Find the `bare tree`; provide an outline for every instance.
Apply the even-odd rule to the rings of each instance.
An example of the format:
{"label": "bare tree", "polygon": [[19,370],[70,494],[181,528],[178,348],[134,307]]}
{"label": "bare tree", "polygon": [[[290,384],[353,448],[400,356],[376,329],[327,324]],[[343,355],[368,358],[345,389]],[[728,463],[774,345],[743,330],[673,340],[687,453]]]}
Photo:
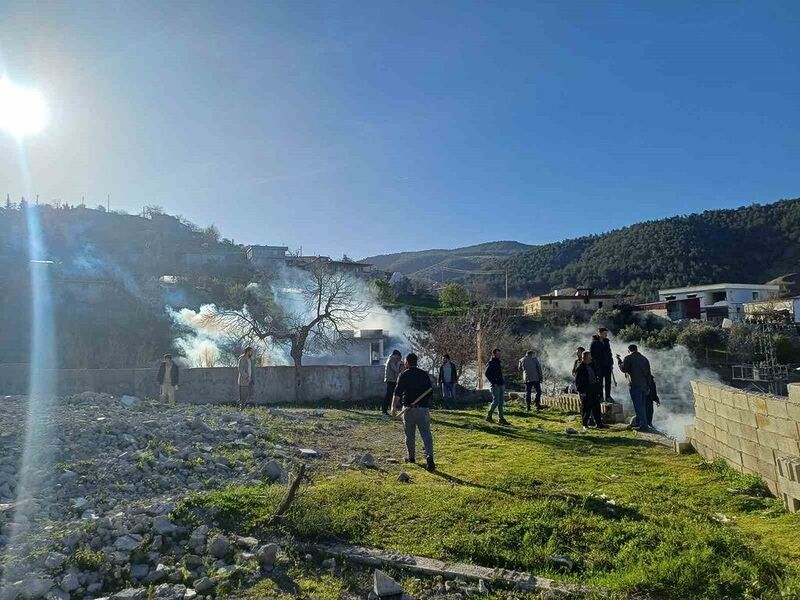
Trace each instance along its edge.
{"label": "bare tree", "polygon": [[508,349],[518,346],[518,338],[513,334],[508,313],[494,307],[476,307],[460,315],[443,317],[432,319],[420,330],[410,335],[410,339],[413,349],[423,360],[423,364],[434,365],[440,362],[446,353],[455,364],[459,377],[466,372],[474,371],[479,378],[483,365],[478,363],[478,328],[480,327],[481,356],[484,362],[488,361],[492,348],[497,347]]}
{"label": "bare tree", "polygon": [[299,272],[297,287],[276,289],[274,285],[249,285],[243,292],[244,297],[240,308],[220,308],[206,316],[204,326],[218,327],[242,340],[257,340],[267,347],[271,343],[287,344],[295,366],[301,366],[304,354],[334,351],[349,344],[352,339],[343,332],[352,329],[367,316],[371,304],[362,297],[360,285],[352,276],[322,263],[316,263]]}

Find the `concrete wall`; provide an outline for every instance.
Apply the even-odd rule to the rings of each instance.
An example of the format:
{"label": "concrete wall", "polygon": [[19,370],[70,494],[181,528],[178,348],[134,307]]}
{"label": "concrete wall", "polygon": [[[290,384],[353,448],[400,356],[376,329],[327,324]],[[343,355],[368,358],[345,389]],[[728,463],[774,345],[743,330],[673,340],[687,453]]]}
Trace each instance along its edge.
{"label": "concrete wall", "polygon": [[[781,485],[781,479],[789,481],[788,477],[795,472],[788,466],[800,460],[800,384],[789,384],[789,398],[748,392],[715,383],[696,380],[692,382],[695,406],[695,424],[690,434],[692,446],[707,460],[723,459],[733,468],[740,472],[760,475],[772,492],[779,496],[783,496],[788,508],[792,509],[800,498],[794,496],[800,486]],[[781,468],[787,475],[782,477]]]}
{"label": "concrete wall", "polygon": [[[260,404],[312,404],[324,402],[358,402],[376,400],[384,396],[383,366],[305,366],[298,369],[291,367],[260,367],[255,370],[255,401]],[[156,398],[160,392],[155,381],[157,369],[70,369],[56,371],[57,395],[69,395],[88,391],[105,392],[117,396],[126,394]],[[185,368],[180,370],[180,384],[177,398],[181,401],[196,403],[220,403],[236,401],[238,392],[236,368]],[[29,367],[24,364],[0,365],[0,395],[17,395],[27,393],[29,382]]]}

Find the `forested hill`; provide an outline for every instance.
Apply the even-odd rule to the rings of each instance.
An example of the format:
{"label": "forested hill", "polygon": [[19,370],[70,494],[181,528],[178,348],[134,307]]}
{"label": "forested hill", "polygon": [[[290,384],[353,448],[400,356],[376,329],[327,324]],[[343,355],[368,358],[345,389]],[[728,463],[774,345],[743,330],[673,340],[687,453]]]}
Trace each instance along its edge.
{"label": "forested hill", "polygon": [[[800,198],[727,210],[714,210],[696,214],[640,223],[606,233],[537,246],[528,246],[512,242],[500,242],[452,250],[436,250],[373,257],[367,260],[386,270],[395,270],[440,281],[443,273],[445,279],[459,279],[501,295],[504,276],[472,278],[447,271],[448,267],[470,270],[509,270],[510,291],[516,298],[544,292],[557,287],[589,286],[606,289],[617,289],[632,293],[643,299],[651,298],[658,288],[715,282],[763,282],[797,270],[800,263]],[[496,246],[498,251],[486,251]]]}
{"label": "forested hill", "polygon": [[[766,205],[755,205],[729,210],[718,210],[641,223],[604,234],[533,247],[501,262],[498,266],[509,268],[511,289],[518,295],[540,293],[553,288],[584,285],[608,289],[621,289],[643,298],[651,297],[658,288],[717,282],[764,282],[786,273],[796,271],[800,260],[800,198]],[[498,289],[501,283],[498,278],[494,284]]]}
{"label": "forested hill", "polygon": [[528,245],[513,241],[499,241],[452,249],[438,249],[404,252],[367,257],[363,260],[379,269],[392,272],[398,271],[407,275],[420,277],[430,275],[438,281],[441,277],[440,273],[444,270],[444,275],[447,279],[460,277],[458,274],[446,271],[447,268],[462,270],[480,270],[486,265],[494,264],[498,260],[533,247]]}

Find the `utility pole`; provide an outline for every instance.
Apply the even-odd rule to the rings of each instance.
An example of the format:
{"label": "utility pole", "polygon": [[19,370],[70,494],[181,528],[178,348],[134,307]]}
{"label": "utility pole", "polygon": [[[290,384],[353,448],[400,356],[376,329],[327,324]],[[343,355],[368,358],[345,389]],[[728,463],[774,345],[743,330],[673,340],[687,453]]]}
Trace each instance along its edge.
{"label": "utility pole", "polygon": [[505,271],[505,307],[508,308],[509,304],[509,297],[508,276],[508,268],[506,268]]}
{"label": "utility pole", "polygon": [[476,324],[477,366],[477,390],[483,390],[483,382],[482,367],[483,363],[482,348],[482,334],[480,317],[479,316]]}
{"label": "utility pole", "polygon": [[110,212],[110,194],[108,194],[107,197],[107,212]]}

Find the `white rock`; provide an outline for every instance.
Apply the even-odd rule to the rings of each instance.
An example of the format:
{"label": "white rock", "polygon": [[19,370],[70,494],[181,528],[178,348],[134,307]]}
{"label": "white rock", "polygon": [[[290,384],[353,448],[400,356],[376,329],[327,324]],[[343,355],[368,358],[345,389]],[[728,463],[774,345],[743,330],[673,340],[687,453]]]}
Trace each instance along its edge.
{"label": "white rock", "polygon": [[123,395],[120,399],[121,404],[127,408],[129,408],[140,401],[139,397],[128,395]]}
{"label": "white rock", "polygon": [[374,570],[373,585],[373,591],[379,598],[384,599],[398,598],[402,597],[404,590],[401,585],[382,571],[378,569]]}

